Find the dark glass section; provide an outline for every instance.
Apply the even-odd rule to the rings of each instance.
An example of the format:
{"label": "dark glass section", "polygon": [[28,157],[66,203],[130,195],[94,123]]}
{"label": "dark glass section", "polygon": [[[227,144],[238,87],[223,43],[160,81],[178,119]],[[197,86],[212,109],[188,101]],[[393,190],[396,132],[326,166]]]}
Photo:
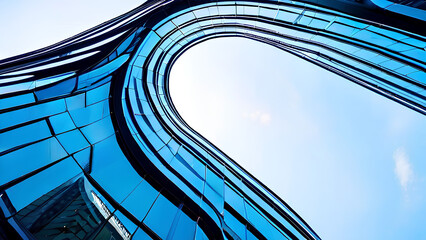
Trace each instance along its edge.
{"label": "dark glass section", "polygon": [[426,10],[426,1],[422,0],[389,0],[392,2],[399,4],[405,5],[411,7],[420,9],[425,10]]}

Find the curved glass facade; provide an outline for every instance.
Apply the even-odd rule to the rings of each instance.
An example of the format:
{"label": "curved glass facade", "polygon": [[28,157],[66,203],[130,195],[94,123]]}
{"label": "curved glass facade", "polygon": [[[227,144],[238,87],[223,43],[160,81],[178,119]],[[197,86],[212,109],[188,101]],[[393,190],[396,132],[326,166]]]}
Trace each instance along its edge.
{"label": "curved glass facade", "polygon": [[[132,11],[49,47],[0,61],[0,236],[12,239],[208,239],[321,239],[318,235],[282,200],[222,152],[188,126],[178,114],[170,98],[168,87],[170,70],[177,58],[192,46],[203,41],[219,37],[245,37],[267,44],[302,58],[421,113],[426,114],[426,40],[424,36],[425,23],[423,5],[408,4],[383,1],[150,1]],[[405,21],[395,23],[394,16]]]}

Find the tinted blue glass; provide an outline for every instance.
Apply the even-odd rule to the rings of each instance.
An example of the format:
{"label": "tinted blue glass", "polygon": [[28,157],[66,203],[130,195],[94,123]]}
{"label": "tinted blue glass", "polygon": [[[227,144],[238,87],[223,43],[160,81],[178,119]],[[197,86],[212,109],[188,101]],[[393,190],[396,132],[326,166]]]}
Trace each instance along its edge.
{"label": "tinted blue glass", "polygon": [[281,233],[273,226],[258,212],[249,204],[245,204],[247,212],[248,219],[251,224],[257,229],[262,229],[262,234],[268,239],[287,239],[287,237],[286,237]]}
{"label": "tinted blue glass", "polygon": [[[0,184],[6,183],[14,179],[37,169],[66,156],[66,152],[55,138],[50,138],[9,153],[0,157]],[[12,168],[15,171],[11,171]]]}
{"label": "tinted blue glass", "polygon": [[173,155],[177,153],[180,147],[180,145],[173,139],[171,139],[168,144],[167,144]]}
{"label": "tinted blue glass", "polygon": [[211,185],[206,184],[204,188],[204,196],[213,204],[217,211],[219,211],[221,214],[223,211],[224,203],[222,195],[215,191],[209,186]]}
{"label": "tinted blue glass", "polygon": [[20,127],[21,128],[14,129],[0,134],[0,152],[7,150],[20,145],[30,143],[34,141],[40,140],[51,136],[51,134],[46,122],[44,121],[40,121],[35,123]]}
{"label": "tinted blue glass", "polygon": [[73,155],[74,158],[80,166],[80,167],[84,169],[89,166],[90,162],[90,151],[91,153],[90,147],[88,147],[78,152]]}
{"label": "tinted blue glass", "polygon": [[246,238],[246,229],[245,225],[240,222],[231,214],[227,211],[225,209],[224,214],[224,218],[225,222],[227,225],[239,238],[244,239]]}
{"label": "tinted blue glass", "polygon": [[72,79],[65,80],[45,89],[40,89],[35,91],[36,97],[37,95],[38,100],[42,100],[59,96],[70,93],[74,88],[76,84],[76,78],[70,78]]}
{"label": "tinted blue glass", "polygon": [[149,236],[146,232],[139,228],[138,228],[133,237],[132,238],[132,239],[137,240],[150,240],[153,238],[149,237]]}
{"label": "tinted blue glass", "polygon": [[57,138],[68,153],[70,154],[89,146],[89,144],[87,141],[78,129],[58,135]]}
{"label": "tinted blue glass", "polygon": [[82,108],[86,107],[85,106],[85,94],[79,94],[74,96],[66,98],[67,111],[68,110],[72,110]]}
{"label": "tinted blue glass", "polygon": [[208,238],[202,229],[197,225],[196,231],[195,240],[208,240]]}
{"label": "tinted blue glass", "polygon": [[250,240],[257,240],[258,238],[257,237],[252,234],[254,233],[249,232],[251,231],[246,230],[247,238],[245,239]]}
{"label": "tinted blue glass", "polygon": [[49,119],[53,129],[56,134],[58,134],[71,130],[75,128],[75,126],[68,112],[66,112],[50,117]]}
{"label": "tinted blue glass", "polygon": [[60,185],[69,180],[81,172],[80,168],[77,165],[72,158],[68,158],[59,163],[24,181],[6,190],[6,192],[16,210],[18,211],[32,202],[41,196]]}
{"label": "tinted blue glass", "polygon": [[158,152],[163,158],[165,161],[169,163],[173,158],[174,156],[168,147],[165,146],[161,148]]}
{"label": "tinted blue glass", "polygon": [[107,83],[103,85],[87,92],[86,95],[86,105],[90,105],[97,102],[107,99],[109,97],[109,93],[110,85],[111,84]]}
{"label": "tinted blue glass", "polygon": [[184,161],[183,163],[189,167],[192,171],[195,171],[196,175],[202,179],[204,179],[206,170],[205,171],[205,166],[202,162],[186,149],[182,147],[182,148],[179,149],[178,153],[177,158]]}
{"label": "tinted blue glass", "polygon": [[169,231],[172,226],[172,223],[174,223],[175,217],[178,212],[178,208],[174,205],[161,194],[156,201],[146,217],[143,222],[157,234],[160,238],[165,239]]}
{"label": "tinted blue glass", "polygon": [[220,177],[214,173],[213,172],[213,171],[208,168],[207,167],[206,174],[206,183],[209,184],[212,189],[221,196],[223,196],[224,185],[224,181],[223,178]]}
{"label": "tinted blue glass", "polygon": [[73,110],[70,111],[70,114],[73,120],[77,127],[81,127],[92,123],[101,119],[103,115],[104,108],[104,104],[108,104],[108,102],[107,101],[103,101],[98,103],[85,107],[87,108],[80,108]]}
{"label": "tinted blue glass", "polygon": [[119,211],[116,211],[114,214],[123,225],[129,233],[133,234],[136,231],[137,227],[135,224],[126,217]]}
{"label": "tinted blue glass", "polygon": [[78,78],[78,88],[82,88],[90,85],[91,83],[104,77],[118,68],[127,61],[129,57],[127,53],[106,64],[87,73],[82,75]]}
{"label": "tinted blue glass", "polygon": [[204,185],[204,181],[187,163],[179,157],[177,155],[170,163],[171,166],[182,176],[188,181],[196,188],[197,188],[199,192],[203,192]]}
{"label": "tinted blue glass", "polygon": [[143,220],[159,194],[159,192],[152,187],[147,181],[142,181],[136,188],[124,201],[122,205],[141,221]]}
{"label": "tinted blue glass", "polygon": [[30,107],[17,110],[0,114],[0,128],[6,128],[15,125],[20,124],[25,122],[55,114],[65,111],[65,104],[63,100],[58,100],[49,102]]}
{"label": "tinted blue glass", "polygon": [[81,130],[84,135],[89,141],[92,144],[96,143],[114,134],[114,129],[112,125],[111,120],[109,117],[107,117],[99,121],[93,123],[89,125],[82,128],[81,129]]}
{"label": "tinted blue glass", "polygon": [[175,239],[194,239],[196,227],[196,222],[195,222],[188,217],[182,210],[179,210],[178,216],[177,223],[173,226],[168,235],[168,238]]}
{"label": "tinted blue glass", "polygon": [[30,103],[35,101],[32,93],[28,93],[30,94],[26,94],[15,96],[14,96],[7,98],[0,99],[0,109],[4,109],[12,107]]}
{"label": "tinted blue glass", "polygon": [[112,136],[94,145],[92,172],[91,174],[93,177],[116,201],[121,202],[127,197],[142,179],[136,172],[130,164],[122,152],[116,141],[115,136]]}
{"label": "tinted blue glass", "polygon": [[246,217],[245,209],[244,205],[244,201],[242,197],[236,193],[233,189],[226,184],[225,187],[225,201],[237,211],[242,217]]}
{"label": "tinted blue glass", "polygon": [[131,236],[133,232],[130,232],[122,222],[117,216],[118,215],[113,215],[104,226],[97,234],[96,238],[94,238],[95,240],[114,239],[130,239]]}
{"label": "tinted blue glass", "polygon": [[117,49],[117,54],[119,55],[126,50],[134,38],[135,34],[134,32],[131,36],[130,36],[121,44],[120,45]]}

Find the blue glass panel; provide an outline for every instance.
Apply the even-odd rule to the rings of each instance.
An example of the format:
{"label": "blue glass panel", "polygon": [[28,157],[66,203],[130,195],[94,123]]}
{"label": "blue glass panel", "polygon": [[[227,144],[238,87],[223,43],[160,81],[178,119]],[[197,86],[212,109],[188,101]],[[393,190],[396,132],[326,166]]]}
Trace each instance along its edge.
{"label": "blue glass panel", "polygon": [[142,67],[145,62],[146,58],[147,57],[139,56],[135,59],[135,62],[133,64],[138,67]]}
{"label": "blue glass panel", "polygon": [[116,211],[114,214],[121,223],[126,229],[129,233],[133,234],[136,231],[137,227],[133,222],[123,215],[120,211]]}
{"label": "blue glass panel", "polygon": [[226,184],[225,187],[225,201],[235,210],[243,217],[245,218],[246,216],[244,204],[244,201],[242,197],[234,191],[231,187]]}
{"label": "blue glass panel", "polygon": [[202,18],[206,16],[210,15],[209,10],[206,8],[200,8],[202,9],[198,9],[193,11],[194,15],[198,18]]}
{"label": "blue glass panel", "polygon": [[218,6],[211,6],[213,7],[209,7],[208,9],[210,13],[210,16],[218,15],[219,13],[217,7]]}
{"label": "blue glass panel", "polygon": [[220,213],[216,213],[212,208],[210,205],[203,201],[201,204],[202,209],[211,217],[218,227],[219,226],[221,225],[221,222],[219,218],[220,214],[219,216]]}
{"label": "blue glass panel", "polygon": [[268,239],[283,239],[287,240],[288,238],[286,237],[281,233],[273,226],[249,204],[245,204],[247,212],[247,216],[249,221],[256,229],[260,229],[262,230],[262,234]]}
{"label": "blue glass panel", "polygon": [[224,185],[224,181],[222,177],[220,177],[214,173],[213,172],[213,171],[208,168],[207,167],[206,174],[206,181],[212,188],[212,189],[220,195],[223,196]]}
{"label": "blue glass panel", "polygon": [[195,240],[208,240],[208,238],[205,234],[203,230],[197,225],[196,231]]}
{"label": "blue glass panel", "polygon": [[94,89],[87,92],[86,95],[86,105],[90,105],[97,102],[107,99],[109,96],[109,94],[110,84],[108,83]]}
{"label": "blue glass panel", "polygon": [[35,93],[38,99],[38,100],[42,100],[59,96],[70,93],[74,88],[76,84],[76,78],[72,78],[58,83],[48,88],[44,89],[36,90]]}
{"label": "blue glass panel", "polygon": [[173,154],[176,154],[178,151],[180,147],[179,143],[178,143],[173,139],[171,139],[167,145]]}
{"label": "blue glass panel", "polygon": [[82,171],[81,170],[72,158],[67,158],[59,163],[54,165],[38,174],[6,190],[7,194],[15,208],[18,211],[26,206],[41,196],[72,178]]}
{"label": "blue glass panel", "polygon": [[53,129],[56,134],[59,134],[76,128],[71,118],[68,113],[69,112],[65,112],[51,117],[49,119]]}
{"label": "blue glass panel", "polygon": [[[422,71],[416,71],[416,72],[408,74],[407,76],[418,81],[419,82],[425,84],[425,88],[424,86],[423,89],[426,89],[426,72]],[[426,56],[426,53],[425,54]]]}
{"label": "blue glass panel", "polygon": [[[278,9],[272,9],[261,7],[259,13],[260,16],[268,17],[269,18],[274,19],[276,16],[278,12]],[[235,6],[233,8],[235,9]],[[235,11],[234,9],[234,14],[235,12]]]}
{"label": "blue glass panel", "polygon": [[165,130],[161,129],[156,132],[156,133],[165,144],[169,142],[171,138],[170,136]]}
{"label": "blue glass panel", "polygon": [[293,13],[289,12],[280,10],[277,15],[276,18],[278,20],[280,20],[288,22],[294,22],[297,18],[300,15]]}
{"label": "blue glass panel", "polygon": [[224,205],[223,196],[218,193],[211,188],[210,185],[206,184],[204,188],[204,196],[213,204],[217,211],[221,213],[223,212]]}
{"label": "blue glass panel", "polygon": [[179,210],[178,217],[178,221],[176,225],[175,223],[168,235],[171,239],[194,239],[196,227],[196,223],[192,220],[181,210]]}
{"label": "blue glass panel", "polygon": [[159,194],[159,192],[152,187],[148,182],[144,180],[139,184],[136,188],[124,201],[121,205],[129,211],[137,218],[141,221],[143,220]]}
{"label": "blue glass panel", "polygon": [[172,20],[175,24],[177,26],[182,25],[182,24],[191,20],[195,18],[195,15],[191,12],[187,13],[181,15],[177,17]]}
{"label": "blue glass panel", "polygon": [[73,153],[86,147],[90,145],[89,144],[85,138],[83,136],[80,131],[80,130],[77,129],[75,130],[58,135],[57,137],[61,144],[69,154]]}
{"label": "blue glass panel", "polygon": [[312,19],[312,20],[309,25],[310,26],[314,28],[323,29],[328,25],[328,22],[326,21],[316,19]]}
{"label": "blue glass panel", "polygon": [[203,192],[204,182],[202,178],[183,160],[180,157],[176,156],[170,163],[170,164],[177,172],[194,186],[199,192]]}
{"label": "blue glass panel", "polygon": [[150,240],[153,238],[149,237],[149,236],[146,232],[139,228],[138,228],[133,237],[132,236],[132,240]]}
{"label": "blue glass panel", "polygon": [[352,36],[368,42],[372,44],[375,44],[381,46],[388,46],[394,43],[396,43],[397,42],[381,35],[379,35],[370,31],[366,30],[362,30],[358,32]]}
{"label": "blue glass panel", "polygon": [[67,72],[69,73],[65,73],[49,77],[41,79],[36,80],[35,82],[35,86],[36,88],[49,84],[54,83],[67,78],[74,75],[76,73],[72,72]]}
{"label": "blue glass panel", "polygon": [[257,237],[252,234],[254,233],[252,233],[248,230],[246,230],[247,238],[245,239],[250,240],[258,240],[258,238]]}
{"label": "blue glass panel", "polygon": [[117,69],[122,65],[128,60],[129,56],[128,54],[125,54],[121,56],[106,64],[87,73],[83,74],[78,77],[78,87],[79,89],[90,85],[94,82],[105,77],[112,72]]}
{"label": "blue glass panel", "polygon": [[92,105],[88,106],[85,108],[81,108],[69,111],[72,118],[77,127],[81,127],[92,123],[99,120],[103,117],[104,104],[108,104],[108,102],[107,101],[103,101]]}
{"label": "blue glass panel", "polygon": [[164,146],[164,147],[161,148],[158,152],[163,158],[168,164],[171,160],[172,160],[174,156],[170,150],[169,148]]}
{"label": "blue glass panel", "polygon": [[135,37],[135,33],[134,33],[131,35],[121,44],[120,45],[117,49],[117,55],[119,55],[126,50],[134,38]]}
{"label": "blue glass panel", "polygon": [[338,33],[340,34],[349,36],[354,32],[355,28],[341,24],[340,23],[334,22],[327,28],[327,30],[334,33]]}
{"label": "blue glass panel", "polygon": [[158,29],[154,31],[160,36],[161,37],[162,37],[170,31],[175,29],[175,25],[171,22],[168,22],[166,23]]}
{"label": "blue glass panel", "polygon": [[0,128],[5,128],[22,123],[29,121],[47,116],[56,114],[65,111],[65,102],[62,100],[58,100],[49,102],[30,107],[17,110],[0,114]]}
{"label": "blue glass panel", "polygon": [[414,48],[416,49],[413,49],[406,51],[403,52],[404,54],[416,59],[416,60],[426,62],[426,50],[422,49]]}
{"label": "blue glass panel", "polygon": [[[50,163],[66,156],[66,152],[55,138],[50,138],[45,140],[28,146],[15,151],[9,153],[0,157],[0,185],[8,182],[14,179],[23,175],[46,165]],[[11,169],[15,169],[12,172]]]}
{"label": "blue glass panel", "polygon": [[77,161],[81,168],[85,169],[90,163],[90,153],[91,151],[89,147],[85,149],[82,149],[84,150],[78,152],[73,155],[74,159]]}
{"label": "blue glass panel", "polygon": [[151,50],[157,43],[160,39],[160,37],[153,31],[151,31],[145,39],[145,40],[142,45],[141,50],[139,54],[140,55],[144,57],[147,57]]}
{"label": "blue glass panel", "polygon": [[79,94],[74,96],[73,96],[65,99],[67,107],[67,110],[73,110],[77,109],[84,108],[86,104],[85,101],[85,94]]}
{"label": "blue glass panel", "polygon": [[28,94],[19,95],[10,97],[8,98],[4,98],[0,99],[0,110],[16,106],[19,106],[25,104],[31,103],[35,101],[34,97],[32,93],[28,93]]}
{"label": "blue glass panel", "polygon": [[150,134],[152,135],[148,136],[149,142],[152,144],[156,151],[157,151],[162,148],[165,144],[156,134]]}
{"label": "blue glass panel", "polygon": [[111,120],[109,117],[107,117],[99,121],[93,123],[89,125],[82,128],[81,129],[84,135],[89,141],[92,144],[96,143],[114,134],[114,129],[112,125]]}
{"label": "blue glass panel", "polygon": [[224,214],[224,220],[227,225],[234,233],[238,235],[239,238],[244,239],[246,238],[246,229],[245,225],[240,222],[231,214],[227,211],[225,209]]}
{"label": "blue glass panel", "polygon": [[202,179],[205,179],[205,164],[204,164],[197,158],[185,148],[181,147],[178,152],[177,158],[180,160],[184,160],[185,164],[189,166],[189,168],[193,171],[195,171],[196,175]]}
{"label": "blue glass panel", "polygon": [[25,144],[45,138],[50,137],[51,135],[50,131],[45,121],[38,122],[5,132],[0,134],[0,152],[4,151],[17,146]]}
{"label": "blue glass panel", "polygon": [[[122,222],[117,216],[118,215],[113,215],[104,226],[97,234],[94,240],[103,240],[107,239],[112,240],[126,240],[130,239],[131,236],[133,232],[134,231],[130,232]],[[120,216],[124,217],[124,214]],[[136,228],[134,224],[132,225]],[[77,237],[79,237],[78,234]]]}
{"label": "blue glass panel", "polygon": [[157,234],[160,238],[165,239],[175,219],[176,213],[178,212],[178,208],[174,205],[161,194],[156,201],[146,217],[143,222]]}
{"label": "blue glass panel", "polygon": [[136,172],[122,152],[114,136],[112,136],[94,145],[93,150],[92,176],[116,201],[121,202],[126,198],[142,179]]}
{"label": "blue glass panel", "polygon": [[24,82],[26,83],[12,84],[14,85],[4,86],[0,86],[0,92],[3,94],[9,93],[22,91],[27,90],[33,87],[34,83],[35,82]]}

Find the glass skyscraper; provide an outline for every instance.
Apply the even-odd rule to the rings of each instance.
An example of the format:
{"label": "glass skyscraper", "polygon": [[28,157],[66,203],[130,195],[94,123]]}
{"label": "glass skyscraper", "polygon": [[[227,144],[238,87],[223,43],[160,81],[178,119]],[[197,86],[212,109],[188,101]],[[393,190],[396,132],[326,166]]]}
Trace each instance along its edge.
{"label": "glass skyscraper", "polygon": [[0,238],[9,239],[321,239],[312,228],[281,199],[226,155],[188,126],[177,112],[170,98],[168,86],[170,70],[177,58],[191,47],[201,42],[218,37],[244,37],[268,44],[315,64],[416,111],[426,115],[426,4],[422,1],[352,0],[258,1],[152,0],[129,12],[75,36],[48,47],[0,61]]}

